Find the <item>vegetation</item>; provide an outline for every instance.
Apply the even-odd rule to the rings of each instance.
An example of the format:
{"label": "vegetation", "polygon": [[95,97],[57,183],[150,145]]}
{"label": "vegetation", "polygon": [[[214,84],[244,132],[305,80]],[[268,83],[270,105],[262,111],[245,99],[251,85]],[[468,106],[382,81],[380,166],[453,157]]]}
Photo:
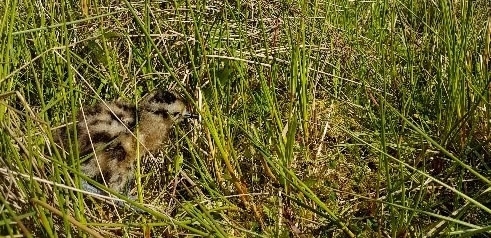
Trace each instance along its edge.
{"label": "vegetation", "polygon": [[[491,10],[487,0],[383,1],[267,1],[259,0],[215,1],[111,1],[91,0],[69,1],[29,1],[5,0],[0,4],[0,235],[34,237],[80,236],[109,237],[213,236],[220,237],[386,237],[491,236],[491,143],[490,84]],[[138,161],[136,178],[132,191],[136,201],[118,193],[102,197],[80,190],[81,180],[86,179],[79,171],[76,135],[71,135],[72,145],[68,154],[56,147],[53,139],[57,128],[73,127],[80,106],[121,98],[135,103],[148,92],[156,88],[170,88],[186,97],[201,118],[175,130],[171,141],[161,153]],[[113,202],[121,199],[128,205],[123,208]]]}

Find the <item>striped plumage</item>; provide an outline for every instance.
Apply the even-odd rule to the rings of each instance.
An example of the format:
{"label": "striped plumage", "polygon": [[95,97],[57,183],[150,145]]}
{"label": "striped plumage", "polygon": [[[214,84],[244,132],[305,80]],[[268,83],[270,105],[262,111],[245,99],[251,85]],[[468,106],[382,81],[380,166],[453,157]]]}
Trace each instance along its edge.
{"label": "striped plumage", "polygon": [[[128,182],[133,178],[134,170],[134,164],[137,158],[147,153],[152,153],[158,150],[168,137],[169,132],[174,125],[191,116],[185,103],[170,92],[160,90],[152,93],[140,102],[138,106],[120,101],[101,103],[91,107],[86,107],[79,113],[77,128],[80,157],[95,152],[91,158],[81,165],[82,172],[89,177],[93,178],[102,175],[109,188],[121,193]],[[141,143],[137,152],[137,142]]]}

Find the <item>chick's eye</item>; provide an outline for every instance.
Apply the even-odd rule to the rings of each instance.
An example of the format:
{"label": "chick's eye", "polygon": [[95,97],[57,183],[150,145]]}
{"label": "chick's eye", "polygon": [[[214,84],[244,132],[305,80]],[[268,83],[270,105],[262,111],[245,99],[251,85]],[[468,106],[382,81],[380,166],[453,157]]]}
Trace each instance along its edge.
{"label": "chick's eye", "polygon": [[179,114],[179,112],[174,112],[172,115],[175,117],[177,117]]}

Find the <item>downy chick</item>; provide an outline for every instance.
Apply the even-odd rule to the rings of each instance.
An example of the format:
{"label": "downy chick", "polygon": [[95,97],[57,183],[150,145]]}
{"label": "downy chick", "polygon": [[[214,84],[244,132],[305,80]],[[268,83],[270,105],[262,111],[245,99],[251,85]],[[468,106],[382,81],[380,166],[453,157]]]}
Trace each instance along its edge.
{"label": "downy chick", "polygon": [[[125,102],[117,101],[106,103],[100,103],[92,107],[84,108],[84,111],[79,113],[77,127],[79,147],[81,156],[95,152],[81,167],[82,172],[89,177],[93,178],[101,174],[109,187],[119,193],[123,191],[127,183],[133,179],[135,161],[147,153],[152,153],[158,150],[166,140],[170,131],[174,125],[188,118],[194,117],[187,109],[187,105],[173,94],[167,91],[160,90],[152,93],[148,96],[137,106]],[[95,191],[90,188],[85,184],[85,189]],[[137,152],[137,142],[141,143]]]}

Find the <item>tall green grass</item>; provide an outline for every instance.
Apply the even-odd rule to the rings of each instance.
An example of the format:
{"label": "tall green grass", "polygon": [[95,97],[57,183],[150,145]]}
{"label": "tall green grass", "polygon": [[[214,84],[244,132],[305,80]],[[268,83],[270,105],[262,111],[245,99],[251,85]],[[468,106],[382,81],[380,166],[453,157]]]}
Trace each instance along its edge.
{"label": "tall green grass", "polygon": [[[35,237],[78,236],[112,237],[197,235],[201,236],[284,237],[381,237],[490,236],[490,124],[489,105],[491,21],[487,1],[285,1],[281,2],[247,1],[212,2],[208,1],[137,2],[123,1],[117,3],[83,0],[71,3],[8,0],[0,3],[0,211],[0,235]],[[75,128],[76,116],[81,106],[121,98],[134,103],[154,88],[170,88],[186,97],[201,119],[177,128],[162,153],[138,160],[132,199],[114,192],[80,173]],[[70,132],[68,151],[59,150],[54,139],[58,130]],[[108,192],[111,196],[98,196],[79,189],[82,179]],[[125,201],[126,207],[119,207],[115,201]]]}

